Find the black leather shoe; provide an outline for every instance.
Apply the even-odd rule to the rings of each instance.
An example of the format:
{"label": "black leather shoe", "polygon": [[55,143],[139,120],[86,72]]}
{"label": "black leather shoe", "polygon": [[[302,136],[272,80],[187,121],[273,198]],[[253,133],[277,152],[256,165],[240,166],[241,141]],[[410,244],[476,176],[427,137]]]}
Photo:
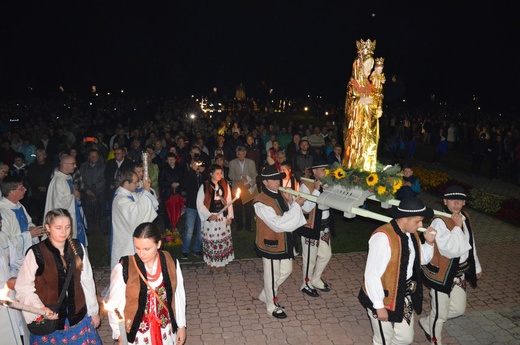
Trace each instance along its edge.
{"label": "black leather shoe", "polygon": [[273,317],[280,319],[284,319],[287,318],[287,314],[285,312],[282,308],[278,308],[273,311],[272,313]]}
{"label": "black leather shoe", "polygon": [[320,296],[316,289],[311,289],[308,287],[304,287],[301,291],[311,297],[318,297]]}
{"label": "black leather shoe", "polygon": [[326,283],[324,287],[325,288],[316,288],[316,289],[321,291],[324,292],[329,292],[331,290],[327,285]]}

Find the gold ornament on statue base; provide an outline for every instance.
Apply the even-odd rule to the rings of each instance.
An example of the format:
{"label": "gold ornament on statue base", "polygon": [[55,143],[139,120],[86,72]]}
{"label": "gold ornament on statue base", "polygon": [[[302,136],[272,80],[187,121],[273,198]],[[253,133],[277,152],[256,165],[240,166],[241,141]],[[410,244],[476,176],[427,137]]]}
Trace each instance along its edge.
{"label": "gold ornament on statue base", "polygon": [[352,76],[347,87],[347,95],[345,109],[345,119],[343,132],[345,151],[342,165],[348,169],[357,169],[369,172],[376,172],[377,164],[377,152],[379,136],[379,119],[382,115],[383,87],[385,80],[383,72],[384,58],[378,58],[374,60],[373,55],[377,42],[369,39],[366,41],[360,40],[356,42],[358,55],[353,64]]}

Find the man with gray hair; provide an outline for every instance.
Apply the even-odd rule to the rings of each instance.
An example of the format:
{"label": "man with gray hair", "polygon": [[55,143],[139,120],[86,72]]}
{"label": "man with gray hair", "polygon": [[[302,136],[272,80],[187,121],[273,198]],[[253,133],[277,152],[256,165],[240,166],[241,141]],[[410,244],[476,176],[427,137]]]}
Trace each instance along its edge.
{"label": "man with gray hair", "polygon": [[0,213],[3,219],[2,222],[3,227],[2,232],[6,234],[10,241],[15,246],[16,252],[23,256],[30,246],[37,243],[39,236],[43,235],[43,226],[35,226],[25,208],[20,202],[24,197],[27,190],[24,186],[22,180],[17,177],[7,177],[0,182],[0,188],[4,196],[0,200]]}
{"label": "man with gray hair", "polygon": [[[235,197],[238,190],[240,189],[240,198],[233,204],[234,212],[234,217],[237,222],[237,232],[243,229],[245,225],[246,230],[252,232],[253,205],[252,202],[258,193],[256,186],[257,170],[253,160],[246,158],[247,149],[243,146],[238,146],[236,149],[236,154],[237,158],[232,160],[229,164],[229,179],[231,180],[233,197]],[[245,224],[244,223],[244,212],[245,214]]]}
{"label": "man with gray hair", "polygon": [[72,237],[79,240],[87,248],[86,225],[84,216],[81,207],[80,199],[81,199],[80,193],[73,185],[72,175],[76,166],[76,162],[75,158],[69,155],[63,155],[60,160],[59,169],[54,172],[54,176],[49,184],[45,207],[45,214],[52,209],[59,208],[67,209],[72,217]]}

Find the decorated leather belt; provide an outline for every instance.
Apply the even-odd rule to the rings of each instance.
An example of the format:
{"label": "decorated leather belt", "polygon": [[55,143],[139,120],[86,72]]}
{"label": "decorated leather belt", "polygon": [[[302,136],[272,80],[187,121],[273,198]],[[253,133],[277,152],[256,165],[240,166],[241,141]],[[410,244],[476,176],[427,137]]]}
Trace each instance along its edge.
{"label": "decorated leather belt", "polygon": [[406,282],[406,290],[407,294],[411,294],[414,293],[417,287],[417,281],[411,280],[413,279],[408,279]]}
{"label": "decorated leather belt", "polygon": [[469,265],[467,261],[466,261],[462,263],[459,263],[459,268],[458,266],[457,272],[455,276],[455,277],[460,278],[469,270]]}
{"label": "decorated leather belt", "polygon": [[323,219],[321,220],[320,229],[321,230],[329,229],[330,228],[329,226],[331,222],[331,218],[330,215],[327,219]]}

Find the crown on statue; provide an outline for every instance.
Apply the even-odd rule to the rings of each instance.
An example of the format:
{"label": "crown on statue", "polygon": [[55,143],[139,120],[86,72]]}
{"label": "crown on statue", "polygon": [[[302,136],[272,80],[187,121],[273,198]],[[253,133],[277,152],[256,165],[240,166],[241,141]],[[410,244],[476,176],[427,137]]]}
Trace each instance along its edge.
{"label": "crown on statue", "polygon": [[384,64],[384,58],[376,58],[375,61],[375,65],[378,66],[383,66]]}
{"label": "crown on statue", "polygon": [[358,53],[361,57],[370,56],[372,56],[376,46],[376,40],[372,41],[369,38],[367,41],[363,41],[362,39],[358,41],[356,41],[356,42]]}

